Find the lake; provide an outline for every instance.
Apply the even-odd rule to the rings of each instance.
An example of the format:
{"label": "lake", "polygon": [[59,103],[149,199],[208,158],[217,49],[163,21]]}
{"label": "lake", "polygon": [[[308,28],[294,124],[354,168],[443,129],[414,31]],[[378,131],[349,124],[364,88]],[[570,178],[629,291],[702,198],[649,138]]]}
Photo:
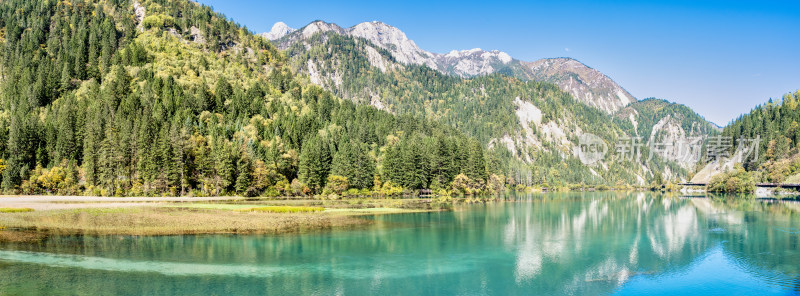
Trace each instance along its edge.
{"label": "lake", "polygon": [[792,202],[671,196],[653,193],[590,193],[511,194],[505,202],[457,206],[449,212],[373,216],[373,224],[356,229],[285,235],[216,235],[141,237],[119,236],[91,237],[52,237],[39,245],[8,244],[0,246],[0,294],[82,294],[86,295],[171,294],[216,295],[251,294],[298,295],[428,295],[507,295],[511,294],[574,295],[714,295],[800,295],[800,205]]}

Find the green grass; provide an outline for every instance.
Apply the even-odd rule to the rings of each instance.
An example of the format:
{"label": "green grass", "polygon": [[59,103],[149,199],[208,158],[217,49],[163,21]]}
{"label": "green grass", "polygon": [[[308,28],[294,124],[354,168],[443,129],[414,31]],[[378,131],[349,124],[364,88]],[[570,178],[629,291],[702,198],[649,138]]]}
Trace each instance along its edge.
{"label": "green grass", "polygon": [[33,212],[34,210],[30,208],[0,208],[0,213],[18,213],[29,212]]}
{"label": "green grass", "polygon": [[253,207],[247,208],[237,209],[237,211],[250,212],[257,212],[280,213],[302,213],[319,212],[325,210],[323,207],[315,207],[293,206],[270,206],[266,207]]}

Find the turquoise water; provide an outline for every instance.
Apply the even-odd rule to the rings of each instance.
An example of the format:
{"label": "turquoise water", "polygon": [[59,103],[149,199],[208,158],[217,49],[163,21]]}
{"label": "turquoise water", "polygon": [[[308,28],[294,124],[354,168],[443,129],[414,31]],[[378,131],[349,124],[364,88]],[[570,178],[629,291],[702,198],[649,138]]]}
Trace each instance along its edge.
{"label": "turquoise water", "polygon": [[671,197],[642,193],[577,193],[509,196],[509,202],[457,207],[451,212],[374,216],[375,223],[362,229],[281,236],[247,236],[225,235],[142,237],[119,236],[95,237],[54,237],[39,245],[0,245],[0,294],[161,295],[165,294],[208,295],[272,294],[277,295],[535,295],[660,295],[800,295],[800,204],[750,200],[734,202],[716,199]]}

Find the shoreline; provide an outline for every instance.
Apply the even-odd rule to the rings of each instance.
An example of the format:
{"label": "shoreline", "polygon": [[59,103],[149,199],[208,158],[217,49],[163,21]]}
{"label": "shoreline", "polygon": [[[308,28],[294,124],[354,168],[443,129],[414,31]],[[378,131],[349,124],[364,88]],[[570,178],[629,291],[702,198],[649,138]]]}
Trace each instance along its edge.
{"label": "shoreline", "polygon": [[[0,208],[20,208],[26,204],[34,211],[13,213],[0,213],[0,243],[34,243],[42,241],[51,235],[124,235],[145,236],[168,235],[233,234],[270,234],[301,233],[320,230],[339,229],[369,225],[372,221],[362,216],[443,211],[444,209],[432,206],[429,200],[417,199],[392,200],[387,199],[339,200],[256,200],[233,197],[195,198],[114,198],[80,197],[0,197]],[[313,208],[324,210],[313,212],[271,212],[274,210]]]}

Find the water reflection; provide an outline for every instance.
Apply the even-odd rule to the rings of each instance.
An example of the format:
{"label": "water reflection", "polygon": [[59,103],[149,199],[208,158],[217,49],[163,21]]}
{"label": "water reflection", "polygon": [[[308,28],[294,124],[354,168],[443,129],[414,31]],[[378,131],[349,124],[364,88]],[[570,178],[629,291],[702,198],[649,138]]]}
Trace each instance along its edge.
{"label": "water reflection", "polygon": [[[544,285],[549,293],[588,293],[600,291],[610,292],[632,276],[657,273],[686,266],[700,253],[708,249],[712,244],[702,232],[695,208],[684,199],[647,196],[643,193],[629,194],[587,194],[556,194],[536,196],[533,201],[512,206],[502,205],[488,211],[488,215],[502,216],[506,217],[503,234],[504,247],[516,253],[515,279],[518,284],[537,282],[539,286]],[[553,272],[564,275],[554,277]]]}
{"label": "water reflection", "polygon": [[552,193],[508,196],[508,202],[456,207],[454,212],[377,216],[374,225],[365,230],[282,236],[241,236],[231,235],[152,237],[54,237],[40,245],[4,245],[0,251],[0,290],[15,294],[47,293],[42,287],[55,286],[85,294],[261,294],[268,292],[279,294],[545,294],[674,293],[682,287],[702,286],[710,290],[686,289],[686,293],[721,293],[733,288],[768,294],[797,292],[800,281],[800,218],[797,203],[723,199],[685,198],[646,193]]}

